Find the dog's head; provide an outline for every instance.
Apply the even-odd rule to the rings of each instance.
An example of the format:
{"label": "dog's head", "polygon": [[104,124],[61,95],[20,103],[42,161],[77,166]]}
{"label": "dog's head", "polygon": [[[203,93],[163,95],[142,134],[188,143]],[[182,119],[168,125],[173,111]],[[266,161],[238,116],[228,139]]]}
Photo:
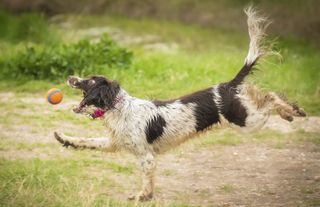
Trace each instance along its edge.
{"label": "dog's head", "polygon": [[82,110],[84,108],[92,105],[98,108],[105,109],[111,109],[113,106],[116,98],[120,90],[119,84],[115,81],[108,80],[107,78],[100,76],[93,76],[87,79],[83,79],[75,76],[69,76],[67,82],[71,87],[79,89],[83,92],[84,97],[79,106],[73,110],[77,113],[80,113]]}

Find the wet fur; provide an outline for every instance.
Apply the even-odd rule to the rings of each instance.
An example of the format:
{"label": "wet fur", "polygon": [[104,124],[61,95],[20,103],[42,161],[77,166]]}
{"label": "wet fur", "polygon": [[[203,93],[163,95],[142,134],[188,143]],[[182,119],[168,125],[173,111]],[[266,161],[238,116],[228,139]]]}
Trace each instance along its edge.
{"label": "wet fur", "polygon": [[167,101],[151,101],[141,99],[131,96],[116,82],[100,76],[95,76],[88,79],[83,79],[73,76],[69,77],[68,84],[83,91],[84,98],[74,112],[83,113],[91,106],[107,110],[104,120],[107,131],[107,138],[81,138],[69,137],[61,133],[55,133],[56,139],[65,146],[80,147],[112,151],[123,149],[133,153],[141,161],[142,177],[142,188],[141,192],[130,198],[138,200],[148,200],[152,198],[154,186],[155,156],[172,148],[202,132],[217,125],[229,126],[244,131],[251,131],[260,129],[267,120],[272,111],[278,112],[282,118],[292,122],[294,116],[305,116],[304,111],[296,105],[290,103],[284,98],[273,92],[262,92],[256,87],[245,84],[244,79],[252,70],[260,58],[268,53],[268,49],[263,44],[265,19],[257,15],[255,10],[249,8],[245,11],[248,16],[248,23],[250,40],[249,51],[244,65],[237,75],[231,80],[185,96]]}

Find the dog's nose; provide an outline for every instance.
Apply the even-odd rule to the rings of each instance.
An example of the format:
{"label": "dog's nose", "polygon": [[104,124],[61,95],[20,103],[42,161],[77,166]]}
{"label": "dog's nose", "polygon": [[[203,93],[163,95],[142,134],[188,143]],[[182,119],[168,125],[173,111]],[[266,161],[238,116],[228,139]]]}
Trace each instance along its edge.
{"label": "dog's nose", "polygon": [[76,86],[78,82],[79,83],[80,82],[80,78],[79,78],[76,76],[69,76],[67,82],[68,84],[72,86]]}

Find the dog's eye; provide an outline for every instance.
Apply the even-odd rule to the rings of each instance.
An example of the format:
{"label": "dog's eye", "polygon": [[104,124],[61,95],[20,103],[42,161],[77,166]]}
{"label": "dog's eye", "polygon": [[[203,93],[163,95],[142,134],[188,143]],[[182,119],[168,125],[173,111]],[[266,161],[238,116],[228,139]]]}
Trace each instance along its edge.
{"label": "dog's eye", "polygon": [[91,85],[95,84],[95,80],[90,80],[89,83],[89,85]]}

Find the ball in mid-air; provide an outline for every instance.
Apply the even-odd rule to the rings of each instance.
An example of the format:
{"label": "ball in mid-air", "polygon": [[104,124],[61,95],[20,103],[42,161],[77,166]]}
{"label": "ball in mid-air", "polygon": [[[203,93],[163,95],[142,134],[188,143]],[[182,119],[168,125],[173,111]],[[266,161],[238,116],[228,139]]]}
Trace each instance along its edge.
{"label": "ball in mid-air", "polygon": [[62,101],[63,97],[63,95],[61,91],[62,90],[60,90],[56,88],[54,88],[50,89],[47,93],[47,101],[52,104],[58,104]]}

